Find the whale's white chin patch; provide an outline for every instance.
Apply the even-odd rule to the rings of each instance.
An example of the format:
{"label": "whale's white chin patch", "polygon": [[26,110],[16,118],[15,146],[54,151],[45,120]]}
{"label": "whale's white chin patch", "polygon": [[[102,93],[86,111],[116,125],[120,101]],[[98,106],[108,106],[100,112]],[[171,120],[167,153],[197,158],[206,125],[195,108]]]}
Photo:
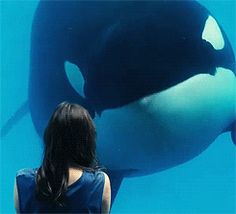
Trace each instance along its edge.
{"label": "whale's white chin patch", "polygon": [[211,16],[210,15],[206,21],[204,29],[202,33],[202,39],[207,41],[211,43],[214,48],[214,49],[219,50],[223,49],[225,44],[224,39],[222,35],[221,31],[215,19]]}
{"label": "whale's white chin patch", "polygon": [[[145,97],[123,106],[104,110],[99,118],[97,115],[94,119],[97,129],[97,150],[100,161],[105,165],[117,169],[125,169],[130,168],[144,170],[162,170],[187,161],[197,156],[209,146],[215,139],[229,124],[235,116],[235,105],[236,101],[235,92],[236,80],[233,72],[224,68],[217,68],[214,76],[207,74],[199,74],[190,78],[185,81],[165,90]],[[124,161],[125,165],[121,164],[120,160]]]}

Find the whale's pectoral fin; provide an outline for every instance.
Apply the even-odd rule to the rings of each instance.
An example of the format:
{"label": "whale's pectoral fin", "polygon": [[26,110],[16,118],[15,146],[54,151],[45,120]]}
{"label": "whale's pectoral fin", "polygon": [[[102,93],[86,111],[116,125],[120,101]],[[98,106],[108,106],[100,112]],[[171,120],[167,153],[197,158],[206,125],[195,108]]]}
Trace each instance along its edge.
{"label": "whale's pectoral fin", "polygon": [[23,117],[29,112],[28,101],[28,100],[24,102],[20,107],[6,122],[1,129],[1,138],[5,137],[9,132],[13,126],[14,125]]}
{"label": "whale's pectoral fin", "polygon": [[119,170],[107,170],[106,172],[108,175],[110,179],[111,187],[111,205],[112,205],[118,192],[123,179],[127,173],[128,172],[124,172]]}

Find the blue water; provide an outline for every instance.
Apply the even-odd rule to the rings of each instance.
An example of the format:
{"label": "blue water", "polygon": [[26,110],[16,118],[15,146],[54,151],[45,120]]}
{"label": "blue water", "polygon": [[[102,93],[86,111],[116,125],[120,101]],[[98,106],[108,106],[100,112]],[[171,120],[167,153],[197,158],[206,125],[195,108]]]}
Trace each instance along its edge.
{"label": "blue water", "polygon": [[[236,213],[235,197],[236,189],[235,179],[236,157],[236,149],[227,133],[218,137],[214,143],[203,153],[191,161],[179,166],[163,172],[147,176],[134,178],[125,179],[118,194],[112,210],[113,213],[122,212],[131,212],[135,213],[139,212],[166,213]],[[38,1],[6,1],[0,1],[1,5],[1,127],[27,98],[27,93],[29,69],[30,36],[32,20]],[[29,113],[15,125],[7,136],[1,139],[0,166],[0,213],[13,213],[13,188],[15,172],[21,168],[32,167],[36,167],[40,164],[42,151],[41,142],[35,131]],[[198,1],[208,8],[224,29],[232,45],[235,53],[236,47],[236,33],[235,12],[236,2],[227,0],[229,1]]]}

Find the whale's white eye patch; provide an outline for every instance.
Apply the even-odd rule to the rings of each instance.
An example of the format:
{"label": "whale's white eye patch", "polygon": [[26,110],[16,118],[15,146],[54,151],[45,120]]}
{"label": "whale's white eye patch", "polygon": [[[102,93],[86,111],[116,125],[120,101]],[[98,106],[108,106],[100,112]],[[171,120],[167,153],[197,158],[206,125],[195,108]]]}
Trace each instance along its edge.
{"label": "whale's white eye patch", "polygon": [[210,15],[206,21],[204,29],[202,33],[202,39],[203,39],[211,43],[214,48],[214,49],[219,50],[224,48],[225,42],[224,44],[224,39],[222,35],[221,31],[215,19],[211,16]]}
{"label": "whale's white eye patch", "polygon": [[77,92],[80,96],[85,97],[84,92],[84,79],[80,70],[78,66],[74,64],[67,61],[66,61],[64,65],[66,74],[69,81],[71,85]]}

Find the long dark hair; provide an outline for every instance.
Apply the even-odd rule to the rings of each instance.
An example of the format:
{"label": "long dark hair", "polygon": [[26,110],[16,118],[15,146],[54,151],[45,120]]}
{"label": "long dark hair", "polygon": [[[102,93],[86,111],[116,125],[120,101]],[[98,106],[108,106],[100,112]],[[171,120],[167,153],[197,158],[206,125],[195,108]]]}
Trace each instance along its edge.
{"label": "long dark hair", "polygon": [[92,170],[98,169],[98,163],[96,157],[96,142],[95,144],[96,132],[93,122],[87,110],[79,105],[66,102],[63,102],[57,106],[49,121],[44,133],[44,155],[42,163],[37,172],[36,181],[36,197],[40,200],[46,201],[61,206],[65,206],[65,198],[64,194],[67,189],[68,184],[69,172],[68,170],[69,166],[76,166],[82,169],[85,168]]}

